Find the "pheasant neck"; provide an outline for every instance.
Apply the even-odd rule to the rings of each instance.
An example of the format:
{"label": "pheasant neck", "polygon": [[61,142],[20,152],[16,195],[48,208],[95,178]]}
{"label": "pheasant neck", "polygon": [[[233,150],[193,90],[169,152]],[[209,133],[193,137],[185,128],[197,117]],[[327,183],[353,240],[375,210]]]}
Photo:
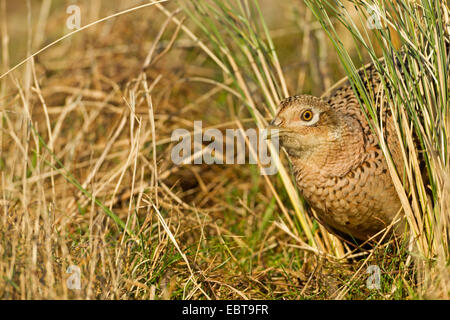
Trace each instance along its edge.
{"label": "pheasant neck", "polygon": [[297,168],[302,171],[318,173],[325,177],[341,177],[345,175],[350,171],[358,167],[365,160],[366,156],[364,148],[364,138],[362,128],[357,120],[350,116],[341,119],[339,126],[336,127],[329,131],[327,139],[324,139],[322,143],[317,146],[312,150],[306,150],[300,156],[294,157],[292,160]]}

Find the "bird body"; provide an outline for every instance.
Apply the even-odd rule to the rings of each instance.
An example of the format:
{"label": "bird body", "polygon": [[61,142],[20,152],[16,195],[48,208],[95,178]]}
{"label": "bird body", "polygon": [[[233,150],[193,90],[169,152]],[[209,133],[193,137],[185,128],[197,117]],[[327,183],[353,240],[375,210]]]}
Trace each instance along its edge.
{"label": "bird body", "polygon": [[[277,116],[271,123],[279,130],[280,143],[285,148],[291,159],[297,184],[304,198],[317,214],[317,219],[332,233],[362,240],[366,240],[378,233],[390,224],[402,207],[391,178],[387,162],[378,144],[377,136],[372,131],[366,118],[349,83],[337,87],[328,94],[321,98],[305,95],[293,96],[282,101]],[[392,113],[387,109],[381,113],[384,118],[384,134],[396,168],[401,173],[404,169],[400,145],[395,130]],[[378,92],[381,83],[373,68],[366,81],[366,85],[371,86],[372,92]]]}

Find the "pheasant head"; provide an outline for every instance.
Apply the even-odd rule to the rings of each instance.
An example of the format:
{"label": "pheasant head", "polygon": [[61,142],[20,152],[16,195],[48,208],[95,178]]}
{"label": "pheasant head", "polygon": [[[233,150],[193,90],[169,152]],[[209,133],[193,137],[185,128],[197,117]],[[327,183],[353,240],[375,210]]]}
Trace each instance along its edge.
{"label": "pheasant head", "polygon": [[305,166],[313,170],[318,170],[326,176],[342,176],[361,163],[364,152],[364,141],[361,128],[357,120],[347,114],[341,113],[332,108],[324,101],[317,97],[306,95],[301,95],[288,98],[282,101],[277,116],[270,122],[271,128],[278,129],[280,142],[290,156],[298,165]]}

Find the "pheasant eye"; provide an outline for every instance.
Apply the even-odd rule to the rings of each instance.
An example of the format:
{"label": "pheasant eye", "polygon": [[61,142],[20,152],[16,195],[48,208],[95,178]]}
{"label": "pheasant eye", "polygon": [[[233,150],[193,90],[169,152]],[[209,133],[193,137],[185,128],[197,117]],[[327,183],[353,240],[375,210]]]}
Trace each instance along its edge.
{"label": "pheasant eye", "polygon": [[307,110],[303,111],[300,117],[301,117],[301,120],[305,121],[309,121],[313,118],[313,114],[311,110]]}

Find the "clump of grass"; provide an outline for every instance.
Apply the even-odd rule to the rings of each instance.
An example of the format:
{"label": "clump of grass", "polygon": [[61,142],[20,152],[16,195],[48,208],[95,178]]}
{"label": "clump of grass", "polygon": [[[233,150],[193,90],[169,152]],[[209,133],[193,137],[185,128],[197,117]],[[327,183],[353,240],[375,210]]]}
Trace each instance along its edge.
{"label": "clump of grass", "polygon": [[[322,1],[306,0],[307,4],[328,35],[338,53],[341,62],[355,91],[358,95],[361,106],[370,120],[374,131],[380,137],[380,145],[390,165],[390,171],[411,231],[411,254],[416,257],[416,266],[419,271],[419,284],[422,288],[421,294],[433,294],[437,297],[448,298],[450,293],[449,272],[449,250],[450,218],[448,189],[450,168],[448,143],[449,139],[449,108],[450,104],[449,87],[449,65],[450,31],[448,6],[445,1],[392,1],[388,0],[372,1],[351,1],[351,6],[357,9],[358,15],[352,16],[341,1]],[[348,31],[355,42],[359,59],[355,62],[362,65],[362,56],[368,56],[382,78],[382,99],[377,99],[378,93],[369,92],[363,84],[363,80],[346,48],[342,44],[335,24],[342,24]],[[383,123],[378,111],[381,108],[388,108],[394,113],[397,133],[403,143],[403,159],[406,166],[406,172],[398,172],[390,159],[390,154],[382,133]],[[381,59],[377,54],[378,48],[382,54]]]}

